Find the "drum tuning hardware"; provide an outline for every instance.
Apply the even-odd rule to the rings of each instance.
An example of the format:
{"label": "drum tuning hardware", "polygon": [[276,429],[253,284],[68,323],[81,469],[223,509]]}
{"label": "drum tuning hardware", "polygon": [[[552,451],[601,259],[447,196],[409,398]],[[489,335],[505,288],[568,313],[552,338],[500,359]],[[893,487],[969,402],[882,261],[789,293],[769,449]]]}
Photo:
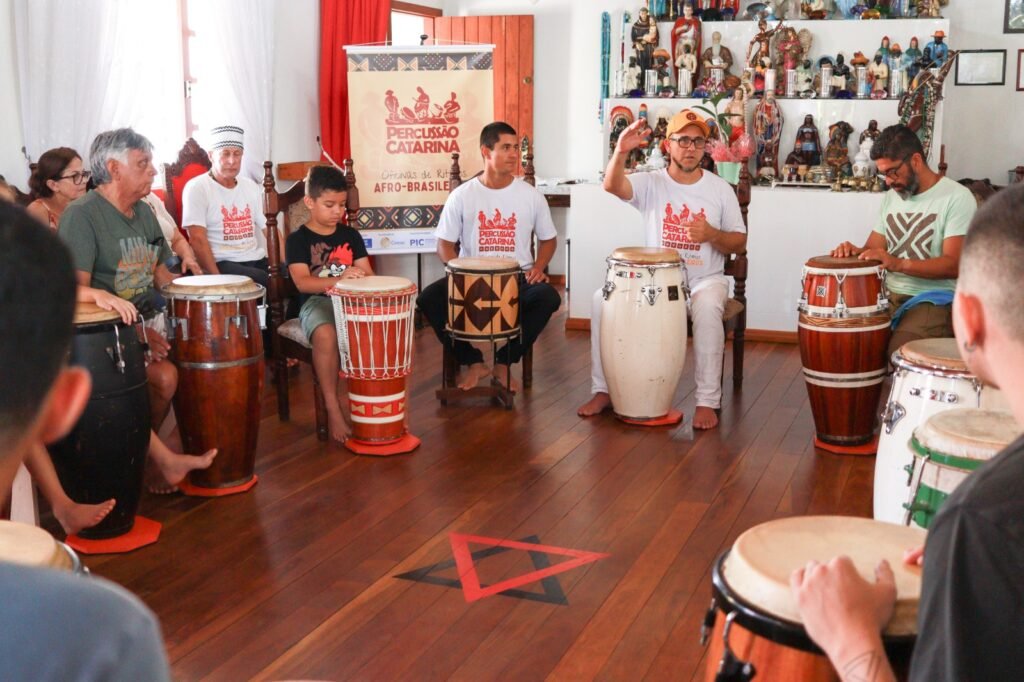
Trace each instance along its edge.
{"label": "drum tuning hardware", "polygon": [[651,285],[644,285],[641,289],[641,294],[647,301],[649,305],[653,306],[662,290],[662,288]]}
{"label": "drum tuning hardware", "polygon": [[611,280],[607,280],[602,288],[603,299],[607,300],[616,287],[615,283]]}
{"label": "drum tuning hardware", "polygon": [[115,341],[114,347],[107,347],[106,351],[121,374],[125,374],[126,368],[126,363],[124,359],[124,346],[120,343],[119,332],[119,328],[114,325]]}
{"label": "drum tuning hardware", "polygon": [[891,434],[895,426],[906,414],[905,408],[897,401],[890,401],[886,406],[881,415],[886,434]]}
{"label": "drum tuning hardware", "polygon": [[729,635],[732,623],[739,612],[733,611],[727,615],[723,633],[723,652],[715,678],[715,682],[748,682],[756,677],[756,669],[754,665],[737,657],[729,645]]}
{"label": "drum tuning hardware", "polygon": [[229,316],[225,317],[225,326],[224,339],[226,340],[230,338],[230,329],[232,324],[237,328],[244,338],[249,338],[249,334],[247,324],[247,316],[242,314]]}
{"label": "drum tuning hardware", "polygon": [[712,598],[703,620],[700,630],[700,646],[706,646],[716,620],[717,610],[717,605],[716,600]]}
{"label": "drum tuning hardware", "polygon": [[189,338],[189,334],[188,319],[167,315],[167,340],[174,340],[176,336],[175,328],[177,327],[181,329],[181,340],[186,342]]}

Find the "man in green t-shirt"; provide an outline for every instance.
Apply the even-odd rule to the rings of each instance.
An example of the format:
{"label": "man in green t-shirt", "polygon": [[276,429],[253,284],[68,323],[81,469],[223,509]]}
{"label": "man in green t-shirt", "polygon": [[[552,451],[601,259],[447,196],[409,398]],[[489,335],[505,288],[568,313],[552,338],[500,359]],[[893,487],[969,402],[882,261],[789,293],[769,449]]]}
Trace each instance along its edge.
{"label": "man in green t-shirt", "polygon": [[907,126],[893,125],[882,131],[872,149],[871,156],[890,188],[883,199],[880,220],[862,248],[845,241],[831,253],[837,257],[859,256],[863,260],[880,260],[886,271],[886,284],[892,309],[899,318],[889,343],[889,355],[908,341],[924,338],[952,337],[951,302],[959,267],[960,252],[965,234],[976,209],[976,202],[971,192],[961,185],[938,174],[927,165],[920,140]]}
{"label": "man in green t-shirt", "polygon": [[[57,232],[71,251],[79,286],[105,290],[133,303],[144,312],[158,303],[156,288],[170,282],[174,277],[163,263],[172,255],[152,210],[142,199],[149,194],[156,171],[152,163],[152,145],[149,140],[129,128],[99,133],[90,148],[90,166],[97,188],[71,203],[61,216]],[[150,441],[150,453],[167,485],[151,478],[151,490],[168,492],[192,469],[208,467],[216,453],[215,449],[198,457],[175,454],[154,434],[168,414],[178,381],[177,368],[166,359],[170,347],[163,333],[146,325],[145,333],[152,360],[147,365],[153,429]]]}

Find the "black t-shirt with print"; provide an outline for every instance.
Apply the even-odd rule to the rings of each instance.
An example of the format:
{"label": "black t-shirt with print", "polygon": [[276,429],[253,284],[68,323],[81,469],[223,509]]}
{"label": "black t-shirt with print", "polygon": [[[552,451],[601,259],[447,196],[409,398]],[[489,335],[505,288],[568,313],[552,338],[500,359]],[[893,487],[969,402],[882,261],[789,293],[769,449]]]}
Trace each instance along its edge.
{"label": "black t-shirt with print", "polygon": [[[339,276],[346,266],[350,266],[357,260],[368,256],[364,241],[356,229],[338,223],[334,232],[328,235],[318,234],[304,225],[289,235],[286,241],[286,260],[289,265],[302,263],[308,265],[311,275],[319,277]],[[300,294],[299,306],[304,304],[311,294]]]}

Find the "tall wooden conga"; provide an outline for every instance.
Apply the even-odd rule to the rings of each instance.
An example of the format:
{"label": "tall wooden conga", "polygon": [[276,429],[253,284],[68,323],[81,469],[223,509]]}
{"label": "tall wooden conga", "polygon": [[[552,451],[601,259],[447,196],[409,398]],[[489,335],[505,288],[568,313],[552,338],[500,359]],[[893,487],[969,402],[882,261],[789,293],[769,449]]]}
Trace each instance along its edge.
{"label": "tall wooden conga", "polygon": [[217,447],[218,453],[209,469],[192,471],[183,492],[200,496],[217,496],[247,491],[258,481],[254,473],[264,371],[264,358],[258,302],[265,297],[265,289],[248,277],[237,275],[205,275],[179,278],[163,288],[162,293],[168,302],[167,335],[171,346],[170,359],[178,367],[179,381],[173,404],[186,452],[200,453]]}
{"label": "tall wooden conga", "polygon": [[838,555],[849,556],[862,577],[873,582],[876,565],[885,558],[894,571],[897,595],[894,613],[883,631],[883,644],[897,674],[906,675],[917,630],[916,622],[921,583],[921,568],[903,564],[904,550],[924,544],[924,531],[861,518],[830,516],[780,518],[751,528],[738,537],[732,548],[719,557],[713,568],[711,604],[701,633],[702,643],[711,635],[705,681],[713,682],[723,666],[750,666],[757,682],[823,681],[840,679],[830,663],[806,633],[788,581],[792,572],[812,559],[823,563]]}
{"label": "tall wooden conga", "polygon": [[890,334],[890,315],[883,270],[879,261],[821,256],[809,260],[803,268],[802,295],[799,305],[798,337],[805,379],[818,439],[822,444],[834,446],[856,446],[865,444],[873,439],[880,393],[887,370],[887,346]]}
{"label": "tall wooden conga", "polygon": [[346,447],[357,454],[376,455],[392,455],[410,452],[420,445],[420,440],[409,433],[406,427],[407,396],[406,381],[411,371],[414,302],[417,289],[413,283],[401,277],[369,276],[338,281],[329,292],[332,297],[341,363],[341,375],[347,378],[352,434],[345,442]]}
{"label": "tall wooden conga", "polygon": [[[48,447],[61,484],[71,499],[82,504],[98,504],[114,497],[116,506],[100,523],[69,538],[68,543],[82,551],[103,551],[102,547],[88,541],[101,541],[130,534],[135,528],[151,431],[150,406],[144,352],[135,326],[123,324],[118,313],[101,309],[93,304],[79,303],[76,309],[70,363],[88,369],[92,378],[92,391],[88,404],[76,425],[65,438]],[[145,519],[146,537],[135,538],[115,547],[123,552],[156,541],[160,525]]]}
{"label": "tall wooden conga", "polygon": [[659,425],[677,423],[683,416],[672,408],[672,401],[685,362],[687,317],[683,261],[676,250],[663,248],[628,247],[616,249],[607,260],[608,266],[603,292],[600,339],[601,359],[614,412],[619,418],[631,423]]}

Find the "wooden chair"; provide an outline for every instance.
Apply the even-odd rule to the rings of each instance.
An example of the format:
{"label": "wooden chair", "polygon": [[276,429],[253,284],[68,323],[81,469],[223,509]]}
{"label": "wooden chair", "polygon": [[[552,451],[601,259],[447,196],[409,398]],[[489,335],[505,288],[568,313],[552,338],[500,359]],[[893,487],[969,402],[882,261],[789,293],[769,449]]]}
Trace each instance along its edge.
{"label": "wooden chair", "polygon": [[[277,191],[271,160],[264,164],[264,212],[266,216],[268,245],[270,326],[274,357],[274,372],[277,394],[279,420],[288,421],[290,416],[287,360],[295,359],[312,366],[312,349],[296,318],[286,319],[285,300],[299,293],[290,279],[282,259],[282,246],[293,229],[302,225],[309,216],[302,201],[305,189],[303,182],[298,182],[284,192]],[[313,370],[313,386],[317,437],[324,442],[328,439],[327,413],[322,388]],[[347,195],[346,218],[350,225],[354,224],[359,204],[352,159],[344,161],[344,171],[348,191]],[[283,220],[279,222],[278,216],[284,214]]]}
{"label": "wooden chair", "polygon": [[[732,333],[733,377],[733,385],[736,390],[742,387],[745,334],[747,317],[746,312],[747,301],[745,294],[748,269],[748,259],[746,249],[742,253],[731,255],[725,266],[725,274],[734,279],[733,296],[726,301],[723,318],[726,334]],[[735,189],[739,203],[744,224],[748,227],[748,211],[751,198],[751,179],[746,163],[741,163],[739,182]]]}
{"label": "wooden chair", "polygon": [[[508,409],[512,408],[514,401],[514,394],[499,386],[478,387],[470,391],[464,391],[456,387],[457,363],[447,345],[443,345],[442,368],[443,366],[442,387],[435,393],[443,405],[447,404],[448,399],[472,395],[484,395],[494,397]],[[532,371],[533,365],[532,346],[525,351],[522,357],[522,382],[524,390],[532,386]],[[453,153],[449,174],[450,191],[454,191],[463,182],[458,153]],[[532,150],[528,150],[524,158],[524,180],[535,187],[535,174]],[[469,179],[477,178],[483,172],[481,171]]]}
{"label": "wooden chair", "polygon": [[[190,137],[179,152],[176,163],[164,165],[165,192],[163,197],[165,206],[179,228],[183,228],[181,221],[182,215],[181,200],[185,184],[193,178],[210,170],[212,166],[208,153],[200,147],[194,139]],[[183,234],[188,237],[187,232],[183,230]]]}

